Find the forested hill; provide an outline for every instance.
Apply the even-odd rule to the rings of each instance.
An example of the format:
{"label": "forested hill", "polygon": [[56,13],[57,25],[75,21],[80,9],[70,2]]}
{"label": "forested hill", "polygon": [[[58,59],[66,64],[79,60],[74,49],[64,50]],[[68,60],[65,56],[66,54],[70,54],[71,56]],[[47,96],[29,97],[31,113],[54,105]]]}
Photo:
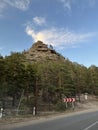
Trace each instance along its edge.
{"label": "forested hill", "polygon": [[13,53],[9,56],[4,57],[0,56],[0,106],[2,106],[3,105],[6,109],[6,104],[9,102],[4,102],[9,98],[12,102],[12,106],[17,107],[17,101],[19,104],[19,102],[21,95],[23,95],[25,100],[23,106],[32,107],[42,103],[42,102],[47,104],[47,103],[51,104],[55,106],[59,106],[57,105],[62,102],[63,97],[75,97],[78,95],[80,101],[80,95],[83,93],[87,93],[91,94],[98,95],[98,67],[94,66],[92,66],[88,68],[84,66],[77,63],[74,63],[66,59],[54,50],[52,46],[49,47],[45,44],[40,41],[38,41],[27,51],[20,53],[17,52]]}

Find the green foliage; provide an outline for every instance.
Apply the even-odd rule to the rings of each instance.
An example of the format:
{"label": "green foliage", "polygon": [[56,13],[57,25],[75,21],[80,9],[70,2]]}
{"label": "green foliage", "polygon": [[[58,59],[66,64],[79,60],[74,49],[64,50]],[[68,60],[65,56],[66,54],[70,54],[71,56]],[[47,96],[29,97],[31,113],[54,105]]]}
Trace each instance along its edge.
{"label": "green foliage", "polygon": [[94,66],[87,68],[85,66],[77,64],[78,63],[73,63],[67,59],[63,62],[59,61],[53,61],[47,60],[47,62],[25,63],[25,57],[20,53],[11,53],[11,55],[4,58],[2,56],[0,59],[0,98],[1,98],[9,96],[13,98],[13,105],[15,105],[16,101],[16,99],[20,99],[21,93],[24,89],[24,96],[27,98],[28,104],[31,104],[31,100],[28,100],[29,95],[32,94],[34,95],[33,100],[32,98],[33,102],[32,106],[36,104],[37,103],[37,99],[38,97],[42,98],[43,102],[48,103],[54,104],[56,105],[58,110],[66,110],[65,103],[61,102],[62,98],[65,97],[75,97],[77,94],[78,96],[82,93],[83,93],[87,92],[93,94],[98,95],[98,67]]}
{"label": "green foliage", "polygon": [[60,101],[57,102],[59,103],[57,103],[55,108],[57,112],[58,111],[64,111],[68,108],[66,108],[66,104],[64,102]]}

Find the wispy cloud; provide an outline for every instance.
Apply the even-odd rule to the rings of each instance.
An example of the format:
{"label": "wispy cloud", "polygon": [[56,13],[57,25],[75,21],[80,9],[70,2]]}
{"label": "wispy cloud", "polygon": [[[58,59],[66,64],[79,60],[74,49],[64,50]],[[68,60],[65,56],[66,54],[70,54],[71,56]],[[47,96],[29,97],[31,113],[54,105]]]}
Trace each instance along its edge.
{"label": "wispy cloud", "polygon": [[24,11],[27,10],[31,0],[3,0],[5,3],[11,6],[19,9]]}
{"label": "wispy cloud", "polygon": [[31,0],[0,0],[0,16],[4,15],[3,14],[3,11],[9,6],[16,8],[23,11],[26,11],[28,8]]}
{"label": "wispy cloud", "polygon": [[40,40],[46,43],[47,44],[52,44],[53,46],[62,48],[65,47],[73,47],[73,45],[79,44],[87,40],[95,35],[95,33],[76,33],[68,30],[55,28],[45,29],[40,31],[36,31],[32,28],[28,26],[26,28],[26,33],[30,36],[31,36],[34,42],[38,41],[39,40]]}
{"label": "wispy cloud", "polygon": [[0,10],[3,10],[4,9],[6,5],[3,0],[1,0],[0,3]]}
{"label": "wispy cloud", "polygon": [[73,0],[59,0],[63,5],[66,10],[71,11]]}
{"label": "wispy cloud", "polygon": [[34,18],[30,21],[28,21],[24,24],[23,24],[26,28],[28,25],[31,29],[33,27],[34,28],[38,28],[47,26],[47,22],[45,17],[41,17],[40,15],[40,17],[37,16],[33,17]]}
{"label": "wispy cloud", "polygon": [[97,4],[95,3],[98,2],[97,0],[81,0],[83,1],[79,0],[58,0],[60,3],[61,1],[61,3],[65,9],[67,11],[71,12],[72,10],[73,5],[75,8],[77,7],[81,8],[79,7],[83,8],[85,7],[85,8],[89,7],[93,7]]}
{"label": "wispy cloud", "polygon": [[2,15],[4,9],[6,8],[6,5],[3,0],[1,0],[0,3],[0,17],[3,17],[3,13]]}
{"label": "wispy cloud", "polygon": [[46,23],[46,21],[44,17],[37,17],[37,16],[33,18],[34,23],[40,26],[43,25],[47,24]]}

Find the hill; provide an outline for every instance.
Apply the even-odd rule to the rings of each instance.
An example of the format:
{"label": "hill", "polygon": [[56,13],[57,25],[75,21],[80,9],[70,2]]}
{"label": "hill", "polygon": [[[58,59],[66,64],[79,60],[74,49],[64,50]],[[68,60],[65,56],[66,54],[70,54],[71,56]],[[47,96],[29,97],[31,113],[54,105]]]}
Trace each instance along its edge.
{"label": "hill", "polygon": [[49,48],[48,45],[45,44],[41,41],[37,41],[37,42],[33,44],[31,48],[28,50],[23,52],[24,56],[25,54],[26,60],[26,61],[30,62],[34,62],[41,61],[41,62],[49,60],[54,61],[59,61],[57,60],[61,61],[65,61],[65,58],[53,49],[52,45],[51,47],[51,44]]}

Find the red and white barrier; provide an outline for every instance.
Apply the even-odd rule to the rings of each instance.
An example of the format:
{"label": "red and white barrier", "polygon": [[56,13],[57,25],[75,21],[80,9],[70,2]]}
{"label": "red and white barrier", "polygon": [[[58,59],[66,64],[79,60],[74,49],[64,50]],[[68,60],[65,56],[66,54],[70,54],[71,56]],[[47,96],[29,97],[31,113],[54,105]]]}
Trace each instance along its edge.
{"label": "red and white barrier", "polygon": [[63,101],[66,102],[75,102],[76,101],[75,98],[63,98]]}

